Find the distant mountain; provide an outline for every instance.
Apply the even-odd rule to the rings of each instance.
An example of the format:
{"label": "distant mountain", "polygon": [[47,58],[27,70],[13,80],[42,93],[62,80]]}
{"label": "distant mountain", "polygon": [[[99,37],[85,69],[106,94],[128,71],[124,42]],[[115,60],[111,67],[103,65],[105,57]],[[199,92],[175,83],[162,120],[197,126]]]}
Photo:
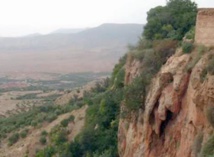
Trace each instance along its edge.
{"label": "distant mountain", "polygon": [[81,29],[82,28],[73,29],[65,28],[61,29],[59,29],[52,32],[49,34],[65,34],[78,33],[86,29],[83,28]]}
{"label": "distant mountain", "polygon": [[103,25],[83,31],[75,35],[74,37],[76,41],[84,42],[85,46],[94,47],[92,46],[104,45],[113,44],[113,42],[116,44],[124,44],[122,45],[132,44],[136,43],[138,41],[138,37],[141,36],[142,31],[143,29],[143,25],[137,24],[103,24]]}
{"label": "distant mountain", "polygon": [[[111,71],[113,66],[121,56],[127,52],[127,45],[136,43],[141,35],[143,30],[143,25],[139,24],[104,24],[97,27],[88,29],[77,33],[53,33],[46,35],[32,35],[23,37],[11,38],[0,38],[0,71],[4,70],[13,71],[15,70],[18,71],[22,70],[27,71],[60,72],[61,71],[65,72],[69,72],[76,71],[74,72],[85,71]],[[65,32],[67,31],[59,30],[55,32]]]}
{"label": "distant mountain", "polygon": [[39,33],[32,33],[34,34],[29,34],[25,36],[22,37],[32,37],[41,36],[41,34]]}
{"label": "distant mountain", "polygon": [[79,33],[79,36],[83,36],[88,35],[86,36],[91,36],[91,37],[95,35],[97,37],[101,37],[106,39],[107,38],[115,38],[120,39],[125,36],[132,36],[136,38],[136,36],[139,36],[142,31],[143,27],[143,25],[139,24],[110,24],[106,23],[108,24],[103,24],[99,26],[94,28],[88,29]]}
{"label": "distant mountain", "polygon": [[131,44],[135,43],[140,35],[141,35],[143,26],[139,24],[103,24],[103,25],[93,28],[77,33],[73,34],[57,33],[53,33],[46,35],[34,35],[22,37],[14,38],[0,38],[0,52],[13,51],[17,52],[18,51],[38,51],[60,49],[69,48],[67,47],[89,48],[105,46],[111,46],[108,44],[114,44],[112,45],[120,44],[124,45]]}

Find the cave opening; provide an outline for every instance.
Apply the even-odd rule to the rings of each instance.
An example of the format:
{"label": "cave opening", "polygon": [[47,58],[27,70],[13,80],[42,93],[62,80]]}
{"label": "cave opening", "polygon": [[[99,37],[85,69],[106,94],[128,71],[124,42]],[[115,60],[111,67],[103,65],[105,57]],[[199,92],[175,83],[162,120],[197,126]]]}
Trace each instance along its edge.
{"label": "cave opening", "polygon": [[172,118],[173,117],[173,113],[169,110],[167,110],[166,115],[166,120],[162,122],[161,126],[160,127],[160,135],[161,137],[164,133],[164,131],[167,125]]}

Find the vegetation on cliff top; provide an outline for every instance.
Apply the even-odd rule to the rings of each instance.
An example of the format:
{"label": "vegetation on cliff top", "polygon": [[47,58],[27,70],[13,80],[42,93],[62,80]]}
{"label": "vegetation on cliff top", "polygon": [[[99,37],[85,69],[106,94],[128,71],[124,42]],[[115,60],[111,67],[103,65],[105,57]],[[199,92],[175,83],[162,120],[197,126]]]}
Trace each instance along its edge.
{"label": "vegetation on cliff top", "polygon": [[[147,21],[148,21],[144,28],[143,36],[139,41],[137,45],[130,47],[130,55],[132,59],[136,59],[140,61],[142,66],[140,71],[141,73],[138,77],[133,80],[131,84],[126,87],[125,94],[125,105],[128,111],[136,111],[140,108],[143,109],[145,108],[144,103],[147,92],[152,79],[155,75],[160,69],[162,65],[166,62],[168,58],[174,54],[180,40],[186,35],[190,38],[193,38],[194,34],[194,28],[196,19],[197,9],[197,4],[189,0],[168,0],[166,6],[160,6],[153,8],[148,12]],[[192,43],[183,43],[182,46],[185,53],[190,53],[193,47]]]}
{"label": "vegetation on cliff top", "polygon": [[186,33],[190,30],[190,28],[194,26],[196,21],[197,7],[196,3],[191,1],[192,0],[168,0],[166,6],[158,6],[156,7],[151,9],[147,14],[147,21],[148,21],[144,29],[144,33],[143,33],[146,38],[147,39],[151,40],[158,39],[163,39],[168,38],[176,40],[181,40]]}

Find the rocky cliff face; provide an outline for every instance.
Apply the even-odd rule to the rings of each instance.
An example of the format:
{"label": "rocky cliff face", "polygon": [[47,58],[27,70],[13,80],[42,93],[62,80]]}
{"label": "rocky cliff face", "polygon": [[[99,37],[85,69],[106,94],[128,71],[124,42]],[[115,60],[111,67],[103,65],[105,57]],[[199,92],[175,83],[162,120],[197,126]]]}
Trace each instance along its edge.
{"label": "rocky cliff face", "polygon": [[[187,67],[191,62],[191,58],[190,54],[181,54],[178,49],[175,55],[169,58],[166,63],[152,81],[147,94],[144,111],[140,110],[136,113],[131,113],[130,118],[120,119],[118,137],[119,142],[118,145],[120,157],[182,157],[194,157],[198,156],[201,147],[207,140],[212,132],[212,128],[206,117],[206,112],[207,108],[214,105],[214,76],[207,74],[205,79],[201,79],[203,70],[206,66],[209,55],[214,52],[207,53],[203,55],[196,65],[192,68],[191,72],[187,72]],[[135,77],[140,73],[139,68],[140,70],[141,62],[134,60],[128,60],[126,64],[126,70],[125,83],[130,84]]]}

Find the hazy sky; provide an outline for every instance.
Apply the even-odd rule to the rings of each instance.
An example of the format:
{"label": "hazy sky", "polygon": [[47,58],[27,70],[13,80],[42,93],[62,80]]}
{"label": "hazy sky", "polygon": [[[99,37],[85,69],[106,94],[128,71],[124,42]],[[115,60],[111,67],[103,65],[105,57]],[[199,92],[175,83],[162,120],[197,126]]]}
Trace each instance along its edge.
{"label": "hazy sky", "polygon": [[[17,36],[24,35],[37,32],[42,33],[47,33],[51,31],[55,30],[59,28],[79,28],[92,27],[97,26],[103,23],[146,23],[146,13],[149,9],[158,5],[164,5],[166,2],[166,0],[0,0],[0,36]],[[195,0],[196,3],[198,3],[199,7],[214,7],[214,0]]]}

